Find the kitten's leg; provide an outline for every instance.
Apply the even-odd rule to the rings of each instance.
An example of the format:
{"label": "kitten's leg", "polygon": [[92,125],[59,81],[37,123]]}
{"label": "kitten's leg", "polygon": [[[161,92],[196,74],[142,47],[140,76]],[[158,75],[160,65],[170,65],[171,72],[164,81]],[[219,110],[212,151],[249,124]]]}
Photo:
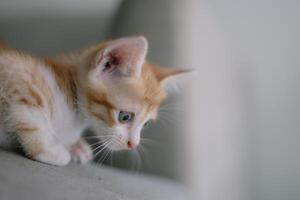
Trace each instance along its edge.
{"label": "kitten's leg", "polygon": [[82,163],[82,164],[86,163],[92,159],[93,157],[92,151],[88,143],[82,139],[81,139],[72,145],[71,146],[70,150],[71,156],[72,161],[75,162]]}
{"label": "kitten's leg", "polygon": [[62,166],[68,164],[70,161],[70,154],[68,150],[55,138],[55,133],[51,125],[50,120],[41,108],[35,107],[31,107],[23,105],[15,105],[11,107],[10,112],[11,129],[17,134],[17,137],[21,144],[26,155],[31,158],[35,160],[49,164]]}

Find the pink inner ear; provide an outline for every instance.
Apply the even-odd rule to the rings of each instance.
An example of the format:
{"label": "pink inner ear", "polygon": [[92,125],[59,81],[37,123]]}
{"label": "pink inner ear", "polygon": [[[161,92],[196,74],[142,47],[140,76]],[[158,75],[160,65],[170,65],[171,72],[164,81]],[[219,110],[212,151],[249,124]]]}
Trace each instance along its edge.
{"label": "pink inner ear", "polygon": [[[138,37],[136,38],[126,38],[113,41],[108,45],[108,47],[104,50],[103,55],[101,60],[97,64],[101,63],[103,68],[102,72],[116,72],[124,76],[139,76],[140,74],[142,65],[144,61],[147,50],[147,41],[142,37]],[[102,63],[102,59],[106,59],[104,63]]]}
{"label": "pink inner ear", "polygon": [[[105,63],[104,61],[104,65],[102,71],[105,72],[113,72],[120,64],[122,60],[120,59],[123,59],[119,56],[115,54],[111,53],[106,56],[107,58]],[[98,66],[100,63],[101,62],[98,62]]]}

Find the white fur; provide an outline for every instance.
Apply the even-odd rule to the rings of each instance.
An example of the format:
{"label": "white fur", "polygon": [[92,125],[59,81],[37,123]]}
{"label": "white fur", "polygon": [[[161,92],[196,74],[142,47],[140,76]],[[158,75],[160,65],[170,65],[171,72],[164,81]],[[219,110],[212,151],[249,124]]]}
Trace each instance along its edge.
{"label": "white fur", "polygon": [[[37,69],[41,70],[42,75],[46,80],[54,96],[54,109],[53,116],[50,118],[46,110],[42,110],[37,108],[14,103],[14,97],[6,97],[6,90],[17,88],[21,91],[23,95],[30,99],[30,97],[26,92],[22,85],[12,85],[10,82],[11,78],[17,79],[21,77],[26,79],[26,73],[21,69],[25,69],[26,65],[31,64],[41,65],[44,63],[34,62],[29,63],[28,59],[16,58],[16,55],[2,55],[0,58],[0,66],[2,77],[0,74],[1,95],[6,101],[6,106],[2,101],[1,105],[0,140],[0,144],[7,144],[8,134],[13,134],[10,132],[14,132],[14,126],[19,122],[25,122],[34,125],[39,128],[40,133],[34,135],[32,138],[28,136],[24,142],[30,142],[33,140],[38,140],[43,146],[45,150],[41,154],[36,156],[35,159],[49,164],[60,165],[65,165],[70,162],[71,157],[69,150],[72,144],[76,143],[79,139],[82,132],[87,125],[82,116],[71,108],[67,103],[64,94],[58,86],[53,74],[45,67],[41,66],[37,66]],[[10,70],[6,70],[9,66]]]}
{"label": "white fur", "polygon": [[[156,116],[156,112],[149,113],[144,105],[140,105],[138,98],[132,99],[126,90],[122,91],[114,86],[116,79],[122,77],[128,81],[132,79],[140,76],[143,63],[147,52],[148,44],[145,38],[141,37],[120,39],[112,42],[104,51],[101,58],[109,56],[109,52],[117,51],[119,56],[123,56],[121,60],[124,62],[117,66],[120,73],[117,73],[117,76],[109,74],[103,71],[106,60],[101,61],[98,65],[95,70],[85,71],[83,67],[87,68],[83,61],[76,62],[78,75],[79,73],[77,89],[79,110],[74,109],[66,102],[65,95],[58,85],[53,73],[47,67],[41,66],[46,64],[35,60],[28,56],[24,56],[17,54],[0,54],[0,98],[6,100],[0,104],[1,115],[0,130],[0,139],[7,140],[8,133],[15,132],[15,128],[18,122],[24,122],[38,127],[38,132],[31,136],[30,134],[18,138],[22,144],[29,143],[33,145],[42,143],[43,151],[34,157],[36,160],[50,164],[59,165],[66,165],[71,160],[83,163],[88,161],[92,156],[91,150],[85,143],[80,140],[80,136],[83,131],[88,125],[87,120],[93,126],[98,134],[107,135],[111,136],[112,142],[106,146],[113,150],[119,150],[135,147],[140,143],[140,133],[146,121]],[[86,110],[86,98],[82,92],[85,88],[87,82],[95,84],[99,87],[109,83],[107,90],[116,94],[113,100],[114,105],[118,105],[118,110],[115,111],[115,120],[117,123],[116,127],[111,128],[104,122],[94,119]],[[24,79],[31,81],[30,70],[39,70],[38,75],[44,78],[52,93],[54,102],[53,108],[55,109],[52,116],[49,115],[49,109],[43,107],[43,109],[16,103],[18,99],[13,96],[5,95],[12,93],[7,92],[17,89],[27,98],[32,98],[28,93],[22,83],[17,84],[13,81],[20,81]],[[120,110],[133,112],[135,115],[134,121],[129,124],[124,124],[118,123],[118,114]],[[99,112],[104,112],[100,104],[92,110]],[[30,85],[37,90],[40,89],[33,84]],[[131,142],[131,147],[128,142]]]}

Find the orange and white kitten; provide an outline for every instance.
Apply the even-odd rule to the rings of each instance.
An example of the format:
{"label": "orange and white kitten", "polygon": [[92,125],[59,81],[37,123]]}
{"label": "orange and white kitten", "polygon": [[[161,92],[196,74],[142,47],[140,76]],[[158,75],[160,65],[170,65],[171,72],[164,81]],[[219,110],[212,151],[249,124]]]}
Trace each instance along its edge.
{"label": "orange and white kitten", "polygon": [[138,146],[140,139],[140,133],[145,123],[156,118],[158,108],[166,96],[165,86],[169,77],[185,72],[184,70],[177,70],[158,67],[145,61],[148,46],[147,41],[143,36],[113,40],[90,47],[78,53],[62,56],[56,60],[35,58],[29,55],[0,45],[0,115],[0,143],[6,146],[11,138],[17,138],[27,156],[35,160],[54,165],[66,165],[72,160],[77,162],[84,163],[92,159],[92,152],[90,147],[81,137],[82,132],[88,127],[92,127],[99,136],[110,139],[106,146],[112,150],[132,149]]}

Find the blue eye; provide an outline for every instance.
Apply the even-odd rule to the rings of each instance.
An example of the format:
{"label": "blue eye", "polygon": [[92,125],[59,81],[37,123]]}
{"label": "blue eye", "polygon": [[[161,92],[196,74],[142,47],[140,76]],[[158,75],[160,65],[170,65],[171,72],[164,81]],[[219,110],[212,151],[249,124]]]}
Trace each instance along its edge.
{"label": "blue eye", "polygon": [[125,111],[120,111],[118,117],[119,122],[123,124],[127,123],[132,121],[134,117],[134,113],[129,112]]}

